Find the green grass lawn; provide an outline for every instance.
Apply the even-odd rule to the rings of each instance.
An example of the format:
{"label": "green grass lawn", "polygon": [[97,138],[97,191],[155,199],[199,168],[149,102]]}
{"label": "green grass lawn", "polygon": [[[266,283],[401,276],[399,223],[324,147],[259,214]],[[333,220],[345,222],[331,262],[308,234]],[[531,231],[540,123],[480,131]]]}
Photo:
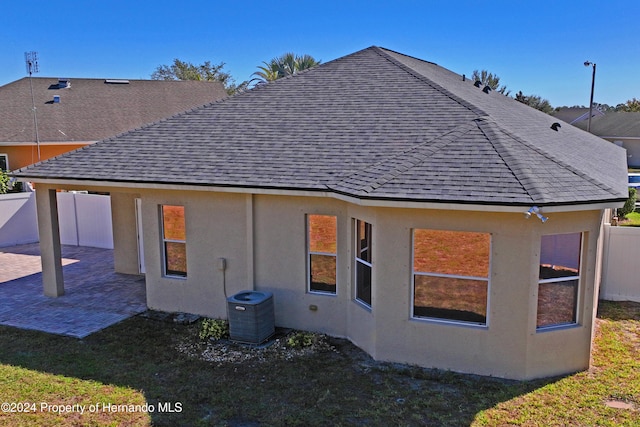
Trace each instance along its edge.
{"label": "green grass lawn", "polygon": [[626,218],[618,223],[622,226],[627,226],[640,227],[640,212],[634,212],[627,214]]}
{"label": "green grass lawn", "polygon": [[[562,425],[601,426],[640,425],[640,304],[603,302],[600,307],[592,368],[588,371],[562,377],[523,382],[502,380],[394,364],[376,363],[345,340],[329,339],[334,348],[303,356],[268,360],[252,359],[239,363],[200,360],[178,349],[187,344],[198,345],[198,326],[177,324],[138,316],[81,340],[0,326],[0,401],[14,403],[0,412],[0,426],[55,425],[133,426],[278,425],[322,426],[331,425],[452,425]],[[74,413],[57,413],[64,405],[76,405]],[[79,405],[84,405],[85,413],[79,414]]]}

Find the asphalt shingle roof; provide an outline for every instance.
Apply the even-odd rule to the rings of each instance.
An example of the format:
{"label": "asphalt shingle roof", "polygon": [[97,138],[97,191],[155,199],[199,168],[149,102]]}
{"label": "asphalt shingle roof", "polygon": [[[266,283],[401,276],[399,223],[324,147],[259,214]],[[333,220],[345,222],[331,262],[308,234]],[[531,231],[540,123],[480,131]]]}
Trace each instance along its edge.
{"label": "asphalt shingle roof", "polygon": [[141,128],[17,172],[17,176],[33,179],[68,179],[329,191],[369,199],[509,205],[548,205],[619,201],[627,198],[625,150],[567,124],[555,132],[550,127],[557,119],[495,92],[485,93],[467,79],[434,64],[374,46],[235,96]]}
{"label": "asphalt shingle roof", "polygon": [[[217,82],[134,80],[119,80],[71,78],[69,87],[59,88],[58,78],[32,77],[32,83],[38,123],[39,142],[91,142],[103,139],[209,103],[227,96],[223,86]],[[19,142],[36,142],[29,77],[26,77],[0,87],[0,142],[14,143]],[[60,103],[53,103],[54,96],[59,96]]]}
{"label": "asphalt shingle roof", "polygon": [[[640,138],[640,112],[611,112],[601,116],[592,118],[591,128],[591,132],[596,135],[606,138]],[[582,129],[586,129],[588,123],[586,122],[575,123],[574,125]]]}

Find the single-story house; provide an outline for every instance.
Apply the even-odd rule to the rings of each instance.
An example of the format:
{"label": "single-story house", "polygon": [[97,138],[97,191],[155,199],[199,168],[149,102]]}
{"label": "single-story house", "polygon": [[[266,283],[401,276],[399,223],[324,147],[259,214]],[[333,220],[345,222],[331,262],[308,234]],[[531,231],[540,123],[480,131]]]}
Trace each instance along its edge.
{"label": "single-story house", "polygon": [[26,77],[0,87],[0,170],[14,170],[129,130],[203,105],[227,96],[223,85],[217,82],[107,79]]}
{"label": "single-story house", "polygon": [[578,371],[588,367],[598,291],[600,230],[605,209],[622,206],[627,197],[625,150],[570,125],[558,126],[554,118],[430,62],[378,47],[371,47],[293,75],[15,172],[15,177],[36,182],[45,295],[56,296],[64,292],[56,214],[56,189],[84,189],[111,193],[116,271],[127,273],[145,272],[149,308],[227,318],[227,298],[245,289],[273,292],[276,325],[346,337],[376,359],[507,378],[526,379]]}
{"label": "single-story house", "polygon": [[584,129],[588,121],[589,115],[591,111],[592,120],[596,117],[604,116],[604,113],[597,108],[592,108],[591,110],[587,107],[562,107],[552,112],[551,115],[561,120],[570,124],[574,125],[581,122],[584,122]]}
{"label": "single-story house", "polygon": [[[630,167],[640,167],[640,112],[610,112],[605,115],[593,118],[590,131],[594,134],[626,149],[627,151],[627,162]],[[575,126],[586,130],[586,122],[574,123]]]}

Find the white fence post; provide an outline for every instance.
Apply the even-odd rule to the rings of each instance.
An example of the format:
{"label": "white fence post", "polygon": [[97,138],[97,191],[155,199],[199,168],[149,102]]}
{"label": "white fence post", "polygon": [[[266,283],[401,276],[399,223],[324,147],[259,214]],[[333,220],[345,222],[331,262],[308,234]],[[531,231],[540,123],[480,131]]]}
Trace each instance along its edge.
{"label": "white fence post", "polygon": [[56,195],[57,199],[59,222],[61,244],[68,245],[79,246],[79,238],[78,233],[75,200],[75,194],[68,192],[58,192]]}
{"label": "white fence post", "polygon": [[113,249],[113,237],[111,207],[111,201],[109,196],[86,194],[75,194],[76,217],[78,234],[78,245],[96,247],[100,248]]}

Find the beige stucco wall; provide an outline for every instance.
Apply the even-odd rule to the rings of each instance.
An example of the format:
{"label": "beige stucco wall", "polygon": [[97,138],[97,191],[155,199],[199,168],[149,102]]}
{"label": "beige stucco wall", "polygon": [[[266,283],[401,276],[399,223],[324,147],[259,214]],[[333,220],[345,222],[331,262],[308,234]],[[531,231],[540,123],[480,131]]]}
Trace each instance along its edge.
{"label": "beige stucco wall", "polygon": [[114,268],[116,272],[128,274],[136,274],[140,273],[138,253],[138,246],[135,204],[135,199],[140,195],[133,193],[126,193],[114,192],[110,194],[111,196],[111,207],[114,247]]}
{"label": "beige stucco wall", "polygon": [[[250,196],[239,194],[199,192],[147,191],[142,194],[142,210],[148,307],[155,309],[176,312],[186,312],[222,318],[226,317],[226,297],[251,287],[251,281],[249,264],[248,241],[252,238],[247,231],[247,214],[250,210]],[[180,205],[185,207],[187,266],[187,278],[163,277],[160,213],[159,206],[164,204],[171,205]],[[226,270],[220,270],[217,263],[220,258],[226,259]]]}
{"label": "beige stucco wall", "polygon": [[[593,323],[596,261],[601,212],[595,211],[545,213],[551,218],[544,224],[534,217],[527,220],[519,213],[368,207],[326,197],[263,195],[201,191],[176,191],[141,189],[136,193],[111,190],[112,199],[116,268],[122,271],[132,270],[137,249],[134,198],[141,197],[148,306],[153,309],[175,312],[188,312],[216,318],[226,318],[226,297],[246,289],[266,290],[274,293],[276,325],[325,333],[348,338],[377,359],[507,378],[528,379],[577,371],[588,367]],[[412,231],[414,227],[491,233],[491,261],[487,326],[412,318]],[[537,290],[541,235],[584,232],[584,242],[578,308],[578,325],[540,332],[536,330]],[[336,295],[316,294],[307,292],[306,218],[308,214],[336,215],[338,220],[337,276],[338,286]],[[185,206],[188,273],[186,279],[163,276],[161,230],[159,207],[164,204]],[[354,301],[353,276],[353,218],[364,220],[373,225],[373,248],[372,308]],[[47,211],[45,197],[38,204],[39,214]],[[219,258],[226,259],[226,270],[219,269]],[[40,227],[49,230],[49,223]]]}
{"label": "beige stucco wall", "polygon": [[[521,213],[498,213],[364,207],[330,198],[211,193],[147,192],[143,195],[149,307],[169,311],[186,311],[214,317],[227,317],[222,272],[217,269],[216,260],[220,257],[227,259],[226,296],[244,289],[268,290],[274,293],[276,325],[320,332],[346,337],[378,359],[494,376],[524,379],[575,371],[588,368],[591,339],[596,251],[600,212],[556,213],[544,224],[535,218],[526,220]],[[412,284],[411,232],[414,227],[491,233],[491,265],[487,327],[411,318]],[[579,303],[579,325],[536,332],[537,286],[541,235],[585,231]],[[338,290],[336,295],[307,293],[306,214],[336,215],[338,219]],[[158,206],[163,203],[185,205],[187,225],[188,278],[184,279],[162,277]],[[373,289],[371,310],[353,300],[352,273],[352,218],[362,219],[373,224]]]}
{"label": "beige stucco wall", "polygon": [[[378,244],[374,262],[377,279],[376,300],[385,302],[374,306],[377,329],[377,339],[374,356],[381,359],[509,378],[532,378],[580,370],[588,367],[592,324],[596,246],[600,217],[598,212],[552,214],[552,219],[543,224],[536,219],[525,220],[521,214],[379,209],[375,238]],[[491,233],[491,267],[489,289],[489,307],[486,327],[464,326],[460,324],[410,318],[411,290],[411,228],[430,228]],[[586,232],[579,302],[579,325],[541,332],[536,330],[537,290],[540,239],[543,234],[569,233]]]}
{"label": "beige stucco wall", "polygon": [[[527,378],[554,375],[585,369],[589,367],[593,331],[594,327],[593,319],[597,308],[597,298],[598,292],[596,275],[602,211],[591,211],[579,213],[554,214],[552,219],[545,223],[543,229],[543,234],[554,234],[576,232],[584,232],[580,274],[581,278],[578,299],[578,326],[535,333],[535,305],[530,312],[530,329],[534,330],[528,340],[528,349]],[[535,257],[539,258],[539,247],[536,247]]]}
{"label": "beige stucco wall", "polygon": [[626,149],[627,151],[627,162],[629,166],[634,167],[640,167],[640,138],[624,138],[624,139],[613,137],[606,137],[604,138]]}

